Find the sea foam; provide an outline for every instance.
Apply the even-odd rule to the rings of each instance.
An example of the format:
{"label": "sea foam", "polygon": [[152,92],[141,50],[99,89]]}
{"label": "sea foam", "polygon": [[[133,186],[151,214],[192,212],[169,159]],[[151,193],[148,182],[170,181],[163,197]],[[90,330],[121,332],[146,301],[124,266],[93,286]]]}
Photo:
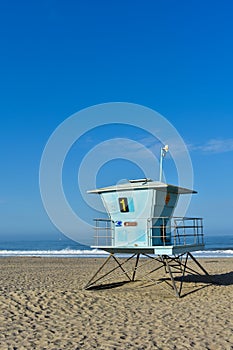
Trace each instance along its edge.
{"label": "sea foam", "polygon": [[[79,249],[72,249],[66,248],[68,249],[54,250],[0,250],[0,257],[20,256],[37,257],[94,257],[106,257],[109,253],[105,251],[97,249],[83,249],[85,250]],[[216,257],[220,258],[233,257],[233,249],[226,249],[222,250],[204,250],[191,253],[196,257],[203,258],[209,258]]]}

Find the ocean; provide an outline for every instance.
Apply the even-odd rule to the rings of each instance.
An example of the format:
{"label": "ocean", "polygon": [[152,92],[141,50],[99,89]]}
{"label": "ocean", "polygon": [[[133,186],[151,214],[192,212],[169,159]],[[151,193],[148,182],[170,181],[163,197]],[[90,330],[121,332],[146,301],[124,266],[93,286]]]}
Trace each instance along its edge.
{"label": "ocean", "polygon": [[[19,256],[55,257],[104,257],[108,255],[108,253],[100,250],[94,249],[88,246],[82,245],[67,238],[64,239],[35,241],[31,240],[20,241],[6,240],[0,240],[0,257]],[[205,250],[200,251],[193,253],[194,256],[202,258],[216,257],[221,258],[233,257],[233,235],[218,236],[205,236]]]}

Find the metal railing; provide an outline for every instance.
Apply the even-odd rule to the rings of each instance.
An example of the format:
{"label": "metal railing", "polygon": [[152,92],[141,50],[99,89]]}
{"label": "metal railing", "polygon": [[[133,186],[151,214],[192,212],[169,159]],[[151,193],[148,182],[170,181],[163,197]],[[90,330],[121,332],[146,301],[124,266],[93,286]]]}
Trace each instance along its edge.
{"label": "metal railing", "polygon": [[95,226],[95,228],[94,226],[95,232],[94,238],[95,242],[95,245],[98,246],[113,246],[114,244],[114,225],[113,227],[114,222],[110,219],[106,219],[98,218],[93,220],[95,221]]}
{"label": "metal railing", "polygon": [[157,245],[172,245],[177,246],[196,245],[200,245],[204,244],[203,222],[203,218],[173,217],[153,217],[148,220],[148,224],[149,240],[152,246]]}
{"label": "metal railing", "polygon": [[[152,217],[145,220],[141,218],[136,221],[145,221],[145,237],[149,247],[158,246],[166,246],[171,245],[175,246],[198,245],[204,245],[203,218],[174,217]],[[95,233],[94,237],[96,246],[115,246],[115,227],[117,223],[109,219],[94,219],[95,223]],[[137,225],[135,228],[135,238],[136,236]]]}

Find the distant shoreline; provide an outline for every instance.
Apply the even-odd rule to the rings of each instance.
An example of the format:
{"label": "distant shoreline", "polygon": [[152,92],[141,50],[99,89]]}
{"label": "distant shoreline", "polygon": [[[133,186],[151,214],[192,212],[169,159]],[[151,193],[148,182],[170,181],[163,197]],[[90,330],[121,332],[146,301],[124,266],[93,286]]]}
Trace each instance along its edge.
{"label": "distant shoreline", "polygon": [[[25,250],[26,251],[0,250],[0,258],[28,257],[33,257],[56,258],[89,258],[93,259],[100,258],[106,258],[110,253],[99,250],[94,249],[86,250],[82,250],[66,249],[58,251],[56,250],[40,250],[36,251],[36,250],[29,251]],[[233,258],[233,248],[229,248],[225,249],[218,249],[214,250],[212,249],[208,249],[191,253],[198,259],[203,259],[216,258],[220,259],[227,258]],[[123,258],[129,256],[126,254],[119,254],[118,256]]]}

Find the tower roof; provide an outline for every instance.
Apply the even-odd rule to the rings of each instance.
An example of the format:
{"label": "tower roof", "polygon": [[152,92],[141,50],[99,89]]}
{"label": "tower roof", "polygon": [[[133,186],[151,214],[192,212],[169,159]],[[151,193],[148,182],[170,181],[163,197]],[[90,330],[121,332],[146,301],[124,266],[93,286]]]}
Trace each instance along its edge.
{"label": "tower roof", "polygon": [[130,180],[129,179],[127,183],[119,184],[115,185],[101,188],[87,191],[87,193],[92,193],[99,194],[109,192],[129,191],[132,190],[142,190],[153,189],[161,191],[164,191],[172,193],[184,194],[188,194],[197,193],[196,191],[189,189],[173,185],[172,185],[157,181],[153,181],[150,179],[145,179],[147,178],[144,179]]}

